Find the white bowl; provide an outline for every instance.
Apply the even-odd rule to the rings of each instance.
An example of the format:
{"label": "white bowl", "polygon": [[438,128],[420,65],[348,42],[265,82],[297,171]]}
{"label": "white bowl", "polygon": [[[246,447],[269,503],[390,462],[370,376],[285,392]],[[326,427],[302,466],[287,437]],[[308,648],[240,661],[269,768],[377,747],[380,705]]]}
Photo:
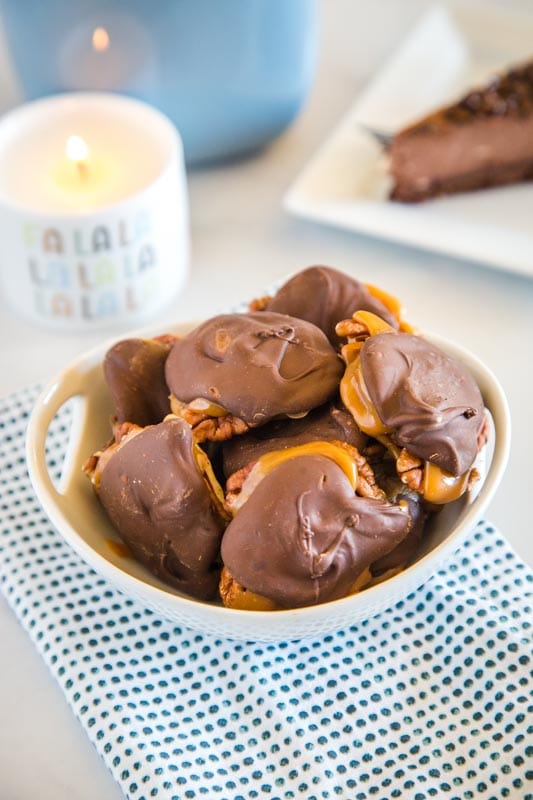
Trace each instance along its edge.
{"label": "white bowl", "polygon": [[[37,495],[50,520],[65,539],[92,568],[126,594],[136,598],[157,613],[191,629],[233,639],[259,641],[278,641],[314,637],[340,629],[369,618],[392,605],[423,584],[457,548],[482,516],[500,481],[508,458],[511,427],[507,402],[500,385],[490,370],[466,349],[434,335],[426,337],[466,365],[477,381],[492,417],[489,443],[486,448],[484,480],[476,491],[447,506],[431,520],[422,549],[414,563],[392,578],[354,595],[321,605],[274,612],[239,611],[196,600],[178,593],[153,576],[143,565],[124,555],[111,543],[119,540],[95,496],[90,482],[82,472],[81,466],[87,457],[102,446],[110,437],[109,420],[112,411],[109,393],[103,377],[102,362],[105,353],[113,342],[109,341],[73,362],[41,394],[30,418],[27,434],[27,458],[30,476]],[[56,487],[50,476],[45,459],[46,432],[58,411],[69,399],[78,397],[60,484]],[[177,334],[183,334],[192,329],[196,322],[176,327]],[[162,331],[145,330],[131,335],[152,336]]]}

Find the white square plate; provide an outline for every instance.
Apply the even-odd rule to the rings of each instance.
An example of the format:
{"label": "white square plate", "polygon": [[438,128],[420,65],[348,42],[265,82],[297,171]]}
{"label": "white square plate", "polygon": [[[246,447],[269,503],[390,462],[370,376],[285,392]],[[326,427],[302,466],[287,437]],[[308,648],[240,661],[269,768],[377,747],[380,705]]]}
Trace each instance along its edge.
{"label": "white square plate", "polygon": [[285,196],[285,208],[298,216],[478,262],[490,267],[501,268],[533,277],[533,182],[467,193],[411,205],[389,201],[388,196],[390,185],[383,149],[367,129],[390,133],[437,107],[454,99],[498,70],[533,56],[533,16],[509,11],[503,7],[484,2],[461,6],[434,7],[424,15],[398,50],[361,95],[345,117],[301,173]]}

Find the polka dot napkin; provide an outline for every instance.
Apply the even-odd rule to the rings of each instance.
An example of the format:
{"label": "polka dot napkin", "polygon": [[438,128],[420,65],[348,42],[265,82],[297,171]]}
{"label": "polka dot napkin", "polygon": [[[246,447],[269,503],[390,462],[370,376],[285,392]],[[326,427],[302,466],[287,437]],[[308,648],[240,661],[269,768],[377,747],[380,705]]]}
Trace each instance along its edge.
{"label": "polka dot napkin", "polygon": [[[531,798],[533,773],[527,773],[529,666],[531,650],[531,613],[526,600],[532,574],[491,526],[481,522],[451,563],[419,590],[374,619],[321,639],[275,645],[237,644],[181,629],[121,594],[90,570],[54,531],[40,509],[29,482],[24,459],[24,431],[37,391],[29,390],[3,401],[0,455],[1,498],[0,575],[3,592],[61,686],[78,719],[128,798],[170,800],[205,797],[211,800],[348,798],[352,800],[503,798]],[[50,437],[49,463],[57,468],[67,437],[67,423],[58,418]]]}

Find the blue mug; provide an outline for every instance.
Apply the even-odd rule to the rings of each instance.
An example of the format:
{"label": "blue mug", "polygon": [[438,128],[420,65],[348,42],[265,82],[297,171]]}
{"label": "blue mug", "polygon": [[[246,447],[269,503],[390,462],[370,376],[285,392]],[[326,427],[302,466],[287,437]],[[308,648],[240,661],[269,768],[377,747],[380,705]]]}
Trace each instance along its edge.
{"label": "blue mug", "polygon": [[190,164],[229,157],[259,149],[283,131],[297,114],[313,82],[317,48],[317,0],[108,0],[0,0],[10,53],[24,94],[29,99],[71,90],[109,90],[137,97],[155,105],[171,118],[182,134],[187,160]]}

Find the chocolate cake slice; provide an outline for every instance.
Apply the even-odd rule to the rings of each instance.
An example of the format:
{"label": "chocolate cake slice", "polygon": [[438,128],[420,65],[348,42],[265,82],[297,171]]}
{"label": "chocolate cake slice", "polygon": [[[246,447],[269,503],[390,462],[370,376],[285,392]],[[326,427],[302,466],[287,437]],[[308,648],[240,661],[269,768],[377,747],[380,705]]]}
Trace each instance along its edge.
{"label": "chocolate cake slice", "polygon": [[391,199],[406,202],[417,202],[438,196],[533,179],[533,60],[496,77],[485,87],[472,90],[457,103],[438,110],[397,133],[389,146],[390,172],[394,182]]}

